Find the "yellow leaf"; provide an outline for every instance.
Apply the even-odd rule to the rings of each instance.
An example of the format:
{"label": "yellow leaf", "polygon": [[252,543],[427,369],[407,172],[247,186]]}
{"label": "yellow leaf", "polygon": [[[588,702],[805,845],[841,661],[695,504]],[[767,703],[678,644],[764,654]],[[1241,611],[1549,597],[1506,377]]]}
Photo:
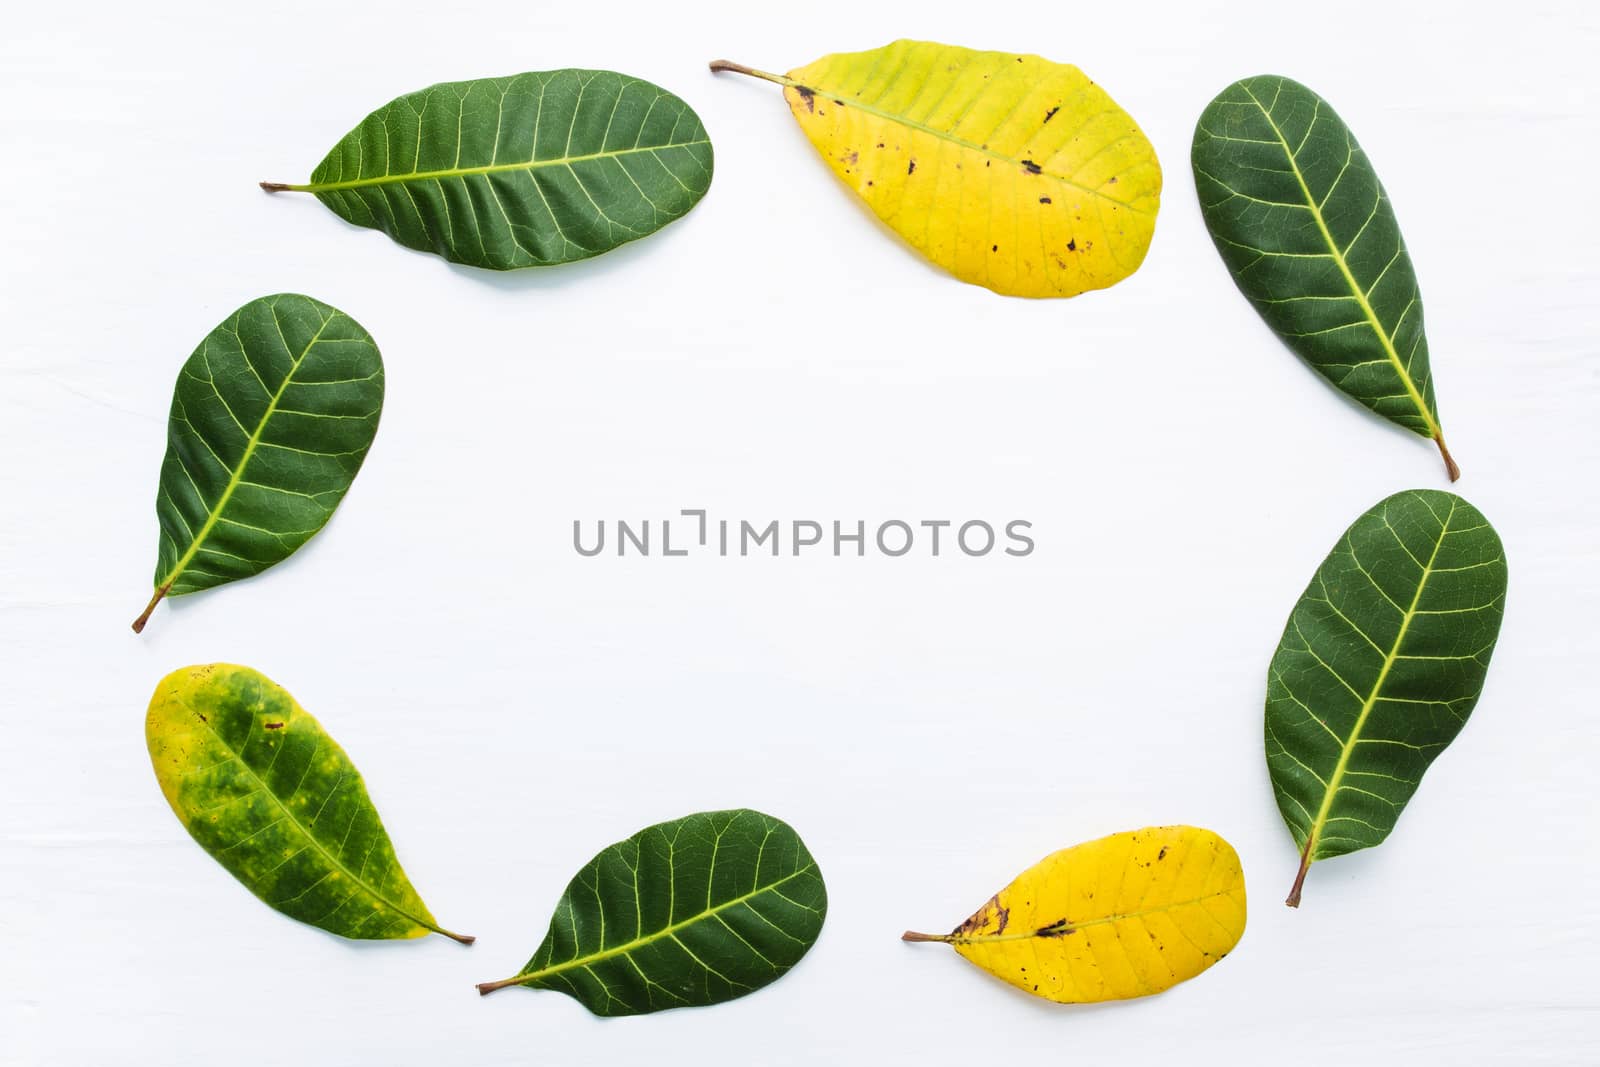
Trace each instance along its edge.
{"label": "yellow leaf", "polygon": [[1111,286],[1134,272],[1143,261],[1153,234],[1162,181],[1155,150],[1133,119],[1079,69],[1031,55],[982,51],[924,42],[902,41],[872,51],[832,55],[780,76],[725,61],[714,62],[711,69],[735,71],[779,83],[798,123],[831,168],[887,224],[930,260],[959,278],[1009,296],[1062,297]]}
{"label": "yellow leaf", "polygon": [[1209,830],[1172,825],[1120,833],[1054,853],[1027,870],[948,935],[904,934],[904,940],[946,942],[977,966],[1026,991],[1062,1003],[1092,1002],[1151,995],[1196,976],[1228,954],[1241,938],[1246,922],[1246,887],[1237,853],[1225,840]]}

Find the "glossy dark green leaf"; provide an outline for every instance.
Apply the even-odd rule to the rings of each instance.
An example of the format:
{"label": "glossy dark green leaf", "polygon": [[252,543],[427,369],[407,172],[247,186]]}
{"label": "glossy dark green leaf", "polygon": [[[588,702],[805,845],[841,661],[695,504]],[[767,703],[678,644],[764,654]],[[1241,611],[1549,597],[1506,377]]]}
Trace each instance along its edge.
{"label": "glossy dark green leaf", "polygon": [[753,810],[698,813],[648,828],[602,851],[576,875],[557,904],[546,938],[521,972],[511,978],[479,985],[480,994],[514,985],[567,992],[598,1016],[616,1016],[719,1003],[750,993],[784,975],[816,941],[826,913],[826,891],[816,863],[792,827]]}
{"label": "glossy dark green leaf", "polygon": [[1358,519],[1330,552],[1295,607],[1270,665],[1265,713],[1266,758],[1279,808],[1303,856],[1288,903],[1297,906],[1306,872],[1314,862],[1376,845],[1386,839],[1429,765],[1459,733],[1478,700],[1499,632],[1507,584],[1506,562],[1499,537],[1481,513],[1464,499],[1443,491],[1417,490],[1390,496]]}
{"label": "glossy dark green leaf", "polygon": [[1371,164],[1347,126],[1322,97],[1286,77],[1259,76],[1231,84],[1203,111],[1194,134],[1192,164],[1205,222],[1239,289],[1286,344],[1336,387],[1381,416],[1437,443],[1453,482],[1460,473],[1446,448],[1437,412],[1419,286],[1390,201]]}
{"label": "glossy dark green leaf", "polygon": [[381,230],[401,244],[463,264],[501,270],[562,263],[590,257],[649,234],[686,214],[708,190],[713,170],[712,146],[698,117],[681,99],[650,83],[616,72],[570,69],[435,85],[400,97],[371,114],[337,144],[305,184],[261,183],[265,189],[310,192],[348,222]]}
{"label": "glossy dark green leaf", "polygon": [[146,739],[157,779],[174,812],[195,840],[256,896],[283,914],[341,936],[359,939],[404,939],[435,932],[468,944],[472,938],[440,929],[405,875],[361,777],[339,745],[279,686],[249,667],[215,664],[178,669],[159,682],[146,717]]}
{"label": "glossy dark green leaf", "polygon": [[377,429],[384,393],[384,370],[378,350],[367,331],[344,313],[309,297],[283,294],[256,299],[238,310],[208,335],[182,368],[175,387],[157,501],[160,534],[154,596],[132,628],[139,632],[163,596],[189,593],[254,575],[289,556],[327,523],[360,468]]}

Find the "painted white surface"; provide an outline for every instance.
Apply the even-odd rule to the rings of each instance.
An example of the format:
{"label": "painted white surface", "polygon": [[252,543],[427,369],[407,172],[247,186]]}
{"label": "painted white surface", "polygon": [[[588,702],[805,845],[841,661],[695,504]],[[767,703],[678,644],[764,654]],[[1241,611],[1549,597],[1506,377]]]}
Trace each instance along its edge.
{"label": "painted white surface", "polygon": [[[277,0],[271,4],[26,4],[8,13],[0,40],[4,340],[0,344],[0,701],[0,1062],[7,1064],[961,1064],[1006,1062],[1575,1063],[1600,1057],[1595,801],[1596,427],[1596,11],[1587,4],[1041,4],[338,4]],[[1443,418],[1470,497],[1502,531],[1513,577],[1503,636],[1479,710],[1381,849],[1317,866],[1299,913],[1280,906],[1296,861],[1265,780],[1259,731],[1265,667],[1292,601],[1346,523],[1392,490],[1445,484],[1433,448],[1347,406],[1282,349],[1233,289],[1201,226],[1186,158],[1193,120],[1231,79],[1265,70],[1292,75],[1327,94],[1357,131],[1392,193],[1423,284]],[[1009,301],[939,276],[875,227],[814,157],[772,86],[706,73],[714,56],[781,70],[903,35],[1038,52],[1081,65],[1139,119],[1163,155],[1167,196],[1148,263],[1123,286],[1068,302]],[[691,217],[649,240],[584,265],[504,277],[455,268],[339,222],[311,199],[262,195],[257,179],[297,180],[371,107],[435,81],[569,65],[621,68],[674,89],[700,112],[718,147],[715,186]],[[305,551],[260,579],[162,607],[142,639],[126,629],[147,596],[157,534],[152,505],[173,375],[202,335],[242,301],[281,289],[312,293],[355,315],[380,341],[390,374],[382,432],[345,508]],[[269,912],[188,840],[155,788],[140,733],[149,691],[169,668],[218,659],[250,663],[282,682],[342,740],[364,772],[411,876],[441,920],[480,941],[349,945]],[[512,973],[533,950],[567,878],[600,847],[658,819],[741,804],[790,819],[822,862],[833,904],[820,944],[781,984],[727,1006],[602,1023],[559,994],[476,996],[471,983]],[[1017,996],[939,947],[900,944],[901,929],[949,926],[1046,851],[1120,829],[1176,820],[1211,826],[1238,846],[1254,907],[1241,948],[1202,979],[1148,1001],[1073,1010]],[[697,506],[724,518],[1029,518],[1039,546],[1030,558],[580,559],[569,546],[572,519],[662,517]]]}

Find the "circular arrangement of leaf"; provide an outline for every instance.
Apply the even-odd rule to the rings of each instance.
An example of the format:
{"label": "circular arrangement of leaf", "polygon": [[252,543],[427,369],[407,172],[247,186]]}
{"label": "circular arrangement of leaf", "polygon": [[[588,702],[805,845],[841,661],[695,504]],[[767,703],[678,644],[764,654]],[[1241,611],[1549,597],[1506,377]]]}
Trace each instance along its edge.
{"label": "circular arrangement of leaf", "polygon": [[[1115,284],[1141,267],[1153,235],[1163,181],[1155,150],[1133,119],[1078,68],[1030,56],[903,40],[872,51],[831,55],[782,76],[719,60],[711,66],[779,83],[796,121],[834,173],[913,248],[958,278],[1010,296],[1064,297]],[[1478,701],[1499,631],[1508,579],[1500,538],[1473,505],[1447,492],[1412,491],[1387,498],[1350,525],[1295,606],[1270,667],[1265,713],[1265,752],[1279,808],[1302,853],[1289,904],[1297,906],[1311,864],[1384,841],[1434,758],[1455,738]],[[437,85],[392,100],[343,137],[304,184],[261,183],[269,191],[308,191],[343,218],[457,263],[502,270],[582,260],[654,232],[688,212],[710,187],[714,154],[702,123],[684,101],[649,82],[609,71],[568,69]],[[1321,97],[1284,77],[1240,80],[1214,99],[1198,123],[1191,157],[1207,228],[1239,287],[1283,340],[1337,387],[1382,416],[1437,442],[1453,481],[1458,475],[1438,422],[1417,280],[1385,191],[1353,136]],[[370,335],[348,315],[307,296],[280,294],[248,302],[210,333],[185,363],[174,389],[157,504],[161,532],[153,598],[133,627],[140,631],[161,600],[253,575],[286,558],[327,523],[360,469],[376,432],[384,397],[384,364]],[[252,893],[282,914],[350,939],[470,938],[439,927],[402,869],[361,776],[339,745],[280,687],[252,668],[218,664],[178,669],[160,681],[146,714],[146,744],[162,792],[189,834]],[[757,811],[702,812],[650,826],[600,852],[569,881],[538,949],[516,975],[477,986],[482,995],[514,986],[563,992],[600,1017],[630,1015],[735,1000],[787,975],[819,938],[829,902],[818,864],[790,825]],[[1246,888],[1238,854],[1218,833],[1181,824],[1120,833],[1055,852],[1028,869],[947,934],[904,933],[904,940],[946,943],[975,965],[1030,994],[1065,1003],[1155,995],[1205,971],[1234,949],[1246,929]]]}

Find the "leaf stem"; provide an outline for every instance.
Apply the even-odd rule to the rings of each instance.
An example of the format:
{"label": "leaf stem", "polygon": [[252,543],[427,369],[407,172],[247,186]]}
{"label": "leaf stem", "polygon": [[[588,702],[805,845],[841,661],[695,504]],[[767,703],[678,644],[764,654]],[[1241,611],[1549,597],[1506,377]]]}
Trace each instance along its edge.
{"label": "leaf stem", "polygon": [[730,72],[737,73],[767,81],[786,87],[792,87],[798,84],[794,80],[783,75],[773,74],[727,60],[718,59],[711,62],[708,66],[712,72]]}
{"label": "leaf stem", "polygon": [[141,633],[145,627],[154,610],[167,593],[171,584],[170,582],[157,587],[150,601],[143,611],[132,623],[132,630],[136,633]]}
{"label": "leaf stem", "polygon": [[951,935],[934,935],[912,931],[907,931],[901,935],[901,940],[908,942],[928,942],[949,943],[952,939]]}
{"label": "leaf stem", "polygon": [[1441,430],[1435,432],[1432,439],[1436,444],[1443,458],[1450,481],[1453,483],[1459,479],[1461,472],[1459,467],[1446,446]]}
{"label": "leaf stem", "polygon": [[453,940],[464,945],[472,945],[476,939],[474,935],[462,935],[442,928],[434,927],[434,932]]}
{"label": "leaf stem", "polygon": [[1293,884],[1285,903],[1289,907],[1298,908],[1300,904],[1303,885],[1312,861],[1311,856],[1315,841],[1314,835],[1309,835],[1302,851],[1301,861]]}
{"label": "leaf stem", "polygon": [[306,191],[308,187],[304,186],[285,183],[263,181],[258,183],[263,190],[272,193],[283,191]]}
{"label": "leaf stem", "polygon": [[532,976],[525,974],[497,981],[479,983],[475,986],[482,997],[498,990],[520,984]]}

